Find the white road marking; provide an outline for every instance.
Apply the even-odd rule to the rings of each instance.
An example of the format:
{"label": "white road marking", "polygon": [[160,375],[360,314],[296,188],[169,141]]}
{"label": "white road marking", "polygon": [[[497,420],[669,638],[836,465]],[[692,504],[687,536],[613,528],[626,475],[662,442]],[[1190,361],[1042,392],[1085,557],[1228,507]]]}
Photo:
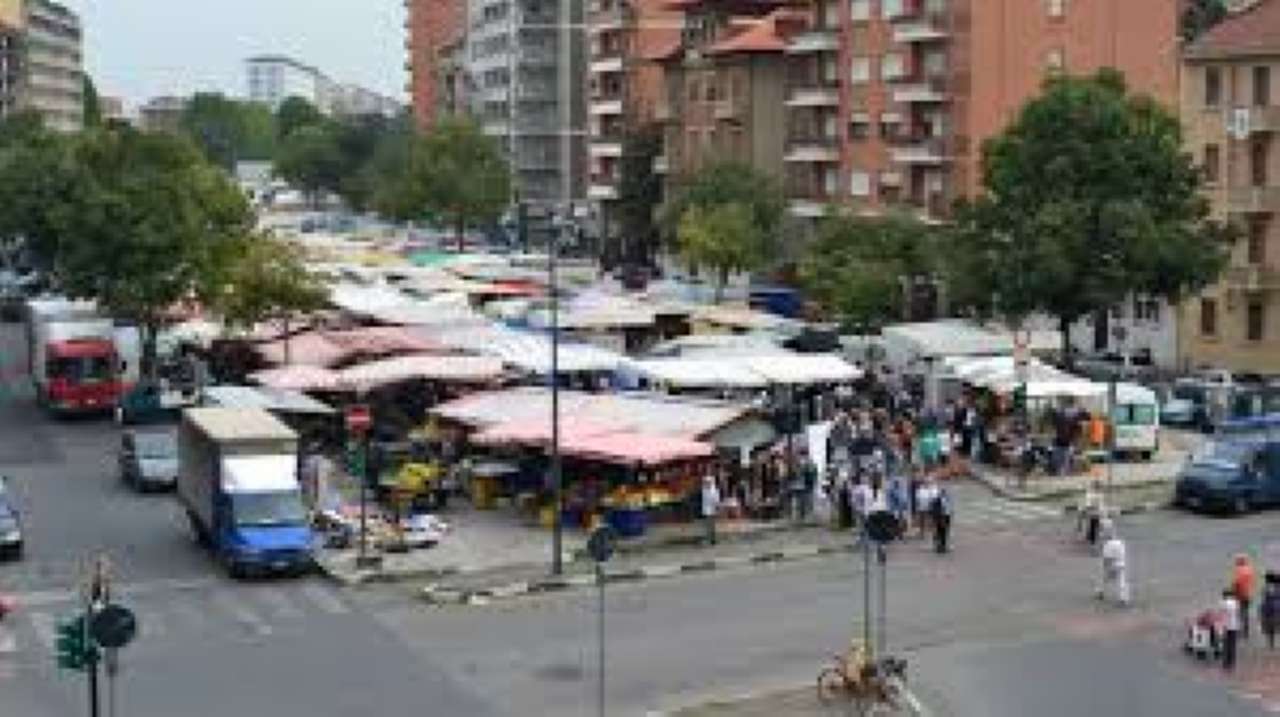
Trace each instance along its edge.
{"label": "white road marking", "polygon": [[225,612],[242,625],[257,635],[264,636],[272,634],[273,630],[267,623],[244,604],[239,594],[229,591],[220,591],[216,602]]}
{"label": "white road marking", "polygon": [[269,605],[274,613],[286,618],[295,619],[302,617],[302,612],[285,593],[276,588],[268,587],[254,590],[255,595],[264,603]]}
{"label": "white road marking", "polygon": [[36,639],[45,650],[53,651],[56,641],[56,620],[52,615],[39,611],[34,611],[26,615],[28,621],[33,629]]}
{"label": "white road marking", "polygon": [[11,628],[5,625],[0,625],[0,655],[11,654],[17,651],[17,641],[16,636]]}
{"label": "white road marking", "polygon": [[299,591],[322,610],[327,613],[335,615],[350,613],[350,608],[329,589],[314,583],[308,583],[300,586]]}

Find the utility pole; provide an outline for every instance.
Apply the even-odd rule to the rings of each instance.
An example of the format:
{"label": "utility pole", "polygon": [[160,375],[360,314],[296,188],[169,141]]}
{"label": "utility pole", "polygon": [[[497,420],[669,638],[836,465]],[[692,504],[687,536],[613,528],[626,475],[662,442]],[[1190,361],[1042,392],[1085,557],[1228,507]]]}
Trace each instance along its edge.
{"label": "utility pole", "polygon": [[552,575],[562,575],[562,514],[563,492],[562,467],[560,451],[560,421],[559,398],[559,324],[557,286],[557,271],[559,232],[570,225],[572,210],[566,203],[562,227],[553,227],[548,246],[548,288],[550,317],[551,345],[550,370],[552,425],[551,460],[551,475],[553,486],[553,506]]}

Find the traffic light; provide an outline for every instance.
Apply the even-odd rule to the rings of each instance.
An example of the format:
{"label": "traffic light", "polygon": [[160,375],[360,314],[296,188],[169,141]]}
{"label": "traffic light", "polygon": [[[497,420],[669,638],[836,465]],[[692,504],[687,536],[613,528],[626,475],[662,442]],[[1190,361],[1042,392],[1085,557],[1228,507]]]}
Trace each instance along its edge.
{"label": "traffic light", "polygon": [[58,623],[56,631],[57,664],[60,668],[77,671],[82,671],[97,661],[100,650],[87,633],[83,615]]}

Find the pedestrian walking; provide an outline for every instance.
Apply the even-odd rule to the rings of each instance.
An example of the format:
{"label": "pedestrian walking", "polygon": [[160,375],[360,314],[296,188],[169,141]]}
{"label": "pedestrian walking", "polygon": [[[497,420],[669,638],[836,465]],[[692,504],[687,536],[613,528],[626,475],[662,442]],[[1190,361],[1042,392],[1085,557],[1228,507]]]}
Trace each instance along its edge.
{"label": "pedestrian walking", "polygon": [[1099,528],[1103,514],[1103,495],[1099,481],[1095,480],[1090,482],[1085,491],[1078,515],[1077,530],[1083,530],[1087,542],[1092,548],[1097,546],[1099,535]]}
{"label": "pedestrian walking", "polygon": [[1247,640],[1249,636],[1249,613],[1256,581],[1256,575],[1247,555],[1240,554],[1235,557],[1232,586],[1239,604],[1240,622],[1240,639]]}
{"label": "pedestrian walking", "polygon": [[918,534],[922,539],[928,536],[933,521],[932,516],[933,503],[938,494],[938,487],[931,476],[927,476],[917,490],[916,501],[919,512],[918,517],[919,521]]}
{"label": "pedestrian walking", "polygon": [[1259,623],[1267,641],[1268,649],[1274,650],[1277,630],[1280,625],[1280,576],[1275,573],[1268,572],[1265,577],[1264,591],[1260,601],[1259,614]]}
{"label": "pedestrian walking", "polygon": [[1108,518],[1102,522],[1101,531],[1104,541],[1101,555],[1102,563],[1101,583],[1096,597],[1101,600],[1112,599],[1122,606],[1128,606],[1131,598],[1127,576],[1127,550],[1124,541],[1120,538],[1114,525]]}
{"label": "pedestrian walking", "polygon": [[799,497],[800,515],[801,520],[807,520],[812,515],[814,495],[818,478],[818,468],[807,451],[803,455],[800,468],[801,478],[801,493]]}
{"label": "pedestrian walking", "polygon": [[706,531],[706,542],[710,545],[716,545],[717,541],[716,530],[716,516],[718,512],[721,500],[720,492],[714,475],[706,475],[703,481],[701,500],[702,513]]}
{"label": "pedestrian walking", "polygon": [[932,518],[934,534],[934,543],[935,553],[944,554],[949,551],[949,533],[951,525],[953,509],[952,502],[949,492],[945,487],[940,487],[937,491],[932,504]]}
{"label": "pedestrian walking", "polygon": [[1240,605],[1236,597],[1234,588],[1230,588],[1222,592],[1222,599],[1219,605],[1223,631],[1222,657],[1224,670],[1230,671],[1234,669],[1236,659],[1237,643],[1240,626]]}

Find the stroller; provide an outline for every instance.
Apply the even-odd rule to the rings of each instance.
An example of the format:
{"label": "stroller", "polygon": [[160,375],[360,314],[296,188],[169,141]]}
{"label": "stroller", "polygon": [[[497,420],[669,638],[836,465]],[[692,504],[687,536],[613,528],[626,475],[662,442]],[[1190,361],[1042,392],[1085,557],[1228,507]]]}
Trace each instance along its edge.
{"label": "stroller", "polygon": [[1220,659],[1222,648],[1218,615],[1215,610],[1210,609],[1202,612],[1193,619],[1187,622],[1186,638],[1183,649],[1188,654],[1201,660]]}

